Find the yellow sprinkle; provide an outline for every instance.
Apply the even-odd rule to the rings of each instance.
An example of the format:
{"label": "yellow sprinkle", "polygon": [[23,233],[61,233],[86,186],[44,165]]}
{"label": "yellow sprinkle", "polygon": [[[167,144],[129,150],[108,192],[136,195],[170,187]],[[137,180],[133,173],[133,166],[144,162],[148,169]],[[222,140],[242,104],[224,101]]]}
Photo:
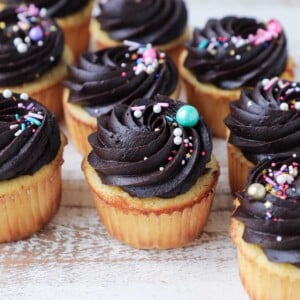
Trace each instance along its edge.
{"label": "yellow sprinkle", "polygon": [[19,31],[19,27],[16,25],[15,24],[12,28],[12,29],[14,32],[18,32]]}
{"label": "yellow sprinkle", "polygon": [[4,22],[0,22],[0,29],[5,29],[6,27],[6,23]]}
{"label": "yellow sprinkle", "polygon": [[251,49],[251,46],[247,46],[246,49],[248,51],[252,50]]}
{"label": "yellow sprinkle", "polygon": [[57,30],[56,26],[53,25],[50,27],[50,31],[53,32],[57,31]]}
{"label": "yellow sprinkle", "polygon": [[229,54],[232,56],[236,55],[235,54],[235,51],[234,50],[230,50]]}
{"label": "yellow sprinkle", "polygon": [[266,201],[264,204],[264,205],[267,209],[272,207],[272,203],[270,201]]}
{"label": "yellow sprinkle", "polygon": [[189,154],[188,152],[186,155],[186,159],[187,157],[189,159],[191,156],[190,152]]}

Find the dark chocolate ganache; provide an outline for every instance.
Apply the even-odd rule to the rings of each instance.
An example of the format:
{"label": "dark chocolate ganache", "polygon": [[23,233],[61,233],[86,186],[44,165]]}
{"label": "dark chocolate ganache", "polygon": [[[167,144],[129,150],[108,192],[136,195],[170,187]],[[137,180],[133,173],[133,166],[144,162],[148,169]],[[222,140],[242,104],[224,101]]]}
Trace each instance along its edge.
{"label": "dark chocolate ganache", "polygon": [[176,89],[178,82],[178,73],[174,63],[166,54],[153,47],[149,44],[145,46],[132,42],[128,42],[131,46],[124,46],[109,48],[95,52],[88,52],[83,54],[80,58],[77,66],[70,66],[69,70],[70,75],[69,80],[64,83],[70,90],[69,102],[83,106],[86,111],[92,116],[96,117],[111,110],[118,103],[129,104],[133,99],[140,98],[151,98],[157,94],[162,94],[170,96]]}
{"label": "dark chocolate ganache", "polygon": [[109,113],[98,118],[98,130],[89,136],[89,141],[93,149],[88,158],[89,163],[94,167],[104,184],[118,186],[133,196],[143,198],[157,196],[163,198],[167,198],[182,194],[189,190],[201,175],[207,172],[206,164],[210,161],[212,149],[211,136],[203,118],[199,115],[197,110],[192,106],[179,101],[175,101],[164,96],[156,96],[155,100],[145,99],[138,99],[131,105],[118,105]]}
{"label": "dark chocolate ganache", "polygon": [[270,261],[278,263],[289,263],[300,266],[300,178],[299,174],[300,152],[292,154],[281,154],[272,158],[261,161],[252,171],[249,175],[246,190],[237,194],[240,205],[234,213],[233,217],[245,224],[245,230],[242,238],[248,243],[259,245],[263,250]]}
{"label": "dark chocolate ganache", "polygon": [[26,93],[20,94],[13,93],[7,89],[0,93],[0,180],[12,179],[22,175],[30,175],[34,173],[42,167],[52,161],[56,156],[61,143],[60,136],[60,132],[55,118],[53,114],[49,112],[46,108],[31,98]]}
{"label": "dark chocolate ganache", "polygon": [[211,83],[223,89],[229,90],[239,88],[243,86],[249,86],[253,87],[259,81],[265,78],[269,78],[280,75],[285,69],[287,62],[287,41],[284,33],[282,27],[279,22],[273,19],[265,23],[258,22],[257,19],[230,16],[220,19],[210,19],[206,24],[204,28],[194,30],[193,39],[186,45],[188,54],[183,65],[194,74],[199,82],[207,83]]}
{"label": "dark chocolate ganache", "polygon": [[33,4],[39,8],[46,8],[49,16],[57,18],[61,18],[77,12],[83,8],[88,2],[88,0],[72,0],[74,1],[66,0],[0,0],[0,3],[4,3],[8,6],[13,6],[15,7],[25,3],[26,4]]}
{"label": "dark chocolate ganache", "polygon": [[255,89],[243,89],[239,100],[230,104],[230,115],[224,120],[230,131],[229,143],[234,145],[242,151],[246,158],[255,164],[262,159],[272,156],[278,153],[300,151],[300,83],[285,80],[275,77],[271,79],[265,79],[257,84]]}
{"label": "dark chocolate ganache", "polygon": [[177,38],[184,33],[187,25],[187,10],[184,1],[180,0],[145,0],[141,1],[131,0],[111,0],[107,1],[99,1],[100,14],[96,17],[100,24],[102,30],[106,31],[111,39],[116,40],[130,40],[142,43],[151,43],[155,45],[160,45],[165,44]]}
{"label": "dark chocolate ganache", "polygon": [[52,19],[44,16],[44,12],[33,5],[19,7],[15,9],[11,7],[0,12],[0,86],[14,86],[33,81],[57,65],[61,60],[64,44],[63,34],[61,30]]}

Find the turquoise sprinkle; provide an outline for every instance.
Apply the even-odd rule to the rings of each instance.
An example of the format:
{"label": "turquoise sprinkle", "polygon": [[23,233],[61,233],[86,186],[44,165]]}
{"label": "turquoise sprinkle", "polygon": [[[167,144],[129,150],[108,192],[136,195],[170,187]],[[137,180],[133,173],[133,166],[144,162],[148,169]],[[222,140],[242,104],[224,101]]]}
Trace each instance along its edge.
{"label": "turquoise sprinkle", "polygon": [[19,120],[20,116],[19,118],[19,114],[15,114],[15,119],[18,120]]}
{"label": "turquoise sprinkle", "polygon": [[166,116],[167,121],[169,122],[173,122],[174,120],[172,117],[168,116]]}
{"label": "turquoise sprinkle", "polygon": [[21,130],[25,130],[26,126],[25,123],[22,123],[21,126]]}
{"label": "turquoise sprinkle", "polygon": [[27,117],[26,119],[32,123],[38,126],[42,125],[40,124],[42,123],[38,120],[32,117]]}
{"label": "turquoise sprinkle", "polygon": [[176,120],[178,124],[184,127],[192,127],[196,125],[198,123],[199,119],[199,114],[197,110],[194,106],[190,105],[184,105],[180,107],[176,114]]}
{"label": "turquoise sprinkle", "polygon": [[203,40],[203,42],[202,40],[198,46],[198,49],[203,49],[207,47],[209,43],[209,41],[207,40]]}

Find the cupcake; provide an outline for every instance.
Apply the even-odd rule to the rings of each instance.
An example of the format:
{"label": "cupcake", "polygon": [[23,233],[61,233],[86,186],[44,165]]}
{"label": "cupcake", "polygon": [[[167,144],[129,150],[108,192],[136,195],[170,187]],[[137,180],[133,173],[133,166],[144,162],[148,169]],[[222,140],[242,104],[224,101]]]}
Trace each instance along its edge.
{"label": "cupcake", "polygon": [[58,116],[62,113],[62,93],[63,89],[60,83],[67,75],[67,63],[71,62],[72,58],[72,54],[64,46],[64,41],[62,32],[53,20],[45,16],[43,10],[40,10],[31,4],[29,7],[22,6],[16,9],[10,8],[0,11],[0,92],[8,88],[20,93],[25,92],[35,99],[39,101]]}
{"label": "cupcake", "polygon": [[129,40],[145,44],[150,43],[168,53],[176,63],[180,53],[183,49],[183,44],[189,37],[189,32],[187,28],[187,10],[184,1],[180,0],[158,0],[154,1],[145,0],[141,1],[129,0],[115,0],[105,1],[101,0],[97,2],[100,10],[99,15],[91,21],[91,35],[96,45],[96,49],[101,49],[114,46],[121,44],[123,40]]}
{"label": "cupcake", "polygon": [[112,111],[98,118],[98,130],[88,137],[93,150],[83,162],[82,167],[87,181],[92,191],[97,209],[103,224],[112,236],[133,247],[143,249],[156,248],[160,249],[180,247],[196,238],[202,231],[209,214],[219,173],[219,166],[212,153],[211,136],[203,119],[194,107],[164,96],[156,96],[155,100],[147,99],[139,99],[130,105],[122,104],[116,105]]}
{"label": "cupcake", "polygon": [[60,132],[55,117],[45,107],[34,100],[25,93],[18,94],[6,89],[0,96],[0,194],[0,243],[19,240],[27,237],[38,231],[53,218],[59,207],[61,192],[61,169],[63,149],[67,139]]}
{"label": "cupcake", "polygon": [[237,194],[238,207],[233,216],[233,220],[230,231],[232,239],[238,250],[238,256],[240,277],[244,287],[251,299],[270,299],[293,300],[300,299],[300,237],[299,233],[300,217],[300,177],[298,173],[300,161],[300,152],[293,154],[283,154],[261,161],[250,173],[245,190]]}
{"label": "cupcake", "polygon": [[239,100],[230,104],[230,115],[225,119],[225,123],[230,130],[228,145],[228,166],[229,180],[232,191],[235,192],[244,188],[246,181],[248,172],[260,161],[268,157],[281,153],[300,151],[300,83],[281,79],[275,77],[271,79],[265,79],[257,84],[254,90],[247,89],[243,89]]}
{"label": "cupcake", "polygon": [[223,122],[224,118],[229,114],[229,102],[238,99],[242,87],[253,87],[262,79],[277,76],[292,80],[294,76],[293,69],[293,63],[287,53],[287,42],[283,29],[279,22],[273,19],[263,24],[252,18],[242,18],[230,16],[220,19],[210,19],[203,29],[195,29],[192,40],[187,44],[187,48],[180,57],[180,73],[186,85],[187,101],[197,107],[206,120],[214,136],[226,138],[226,128]]}
{"label": "cupcake", "polygon": [[136,98],[151,98],[158,93],[177,98],[179,93],[178,74],[175,65],[167,55],[150,45],[144,46],[131,42],[129,46],[120,46],[106,49],[95,52],[84,53],[81,57],[77,66],[70,66],[70,78],[65,84],[70,89],[66,93],[64,99],[64,108],[66,121],[70,134],[75,145],[83,154],[88,154],[91,148],[87,140],[88,135],[97,130],[97,117],[102,114],[110,111],[117,103],[124,104],[128,104]]}
{"label": "cupcake", "polygon": [[44,10],[50,17],[55,19],[64,32],[66,44],[68,45],[73,52],[76,58],[84,51],[88,48],[89,44],[89,37],[90,39],[89,28],[92,8],[93,6],[94,0],[78,0],[74,1],[56,0],[0,0],[0,9],[2,2],[2,6],[10,6],[15,7],[21,4],[34,4],[39,8]]}

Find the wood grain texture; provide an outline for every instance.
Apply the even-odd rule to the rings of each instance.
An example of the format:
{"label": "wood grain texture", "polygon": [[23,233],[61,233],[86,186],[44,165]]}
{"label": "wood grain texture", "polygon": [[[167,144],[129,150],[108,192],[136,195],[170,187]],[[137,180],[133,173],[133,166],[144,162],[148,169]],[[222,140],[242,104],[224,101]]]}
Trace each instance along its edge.
{"label": "wood grain texture", "polygon": [[[214,138],[214,151],[221,165],[221,173],[212,212],[203,234],[196,240],[185,248],[165,251],[156,251],[136,250],[120,243],[109,236],[99,221],[88,187],[80,168],[81,157],[70,141],[65,152],[63,170],[63,192],[61,209],[53,221],[40,232],[29,239],[15,243],[0,245],[0,299],[148,299],[162,299],[241,300],[248,299],[239,281],[235,247],[231,243],[228,233],[232,204],[232,196],[229,191],[227,176],[227,166],[225,142]],[[282,22],[289,40],[290,53],[297,62],[300,58],[300,35],[298,34],[300,1],[296,0],[261,1],[257,0],[213,0],[207,1],[187,0],[190,16],[191,27],[203,25],[209,17],[219,17],[230,14],[254,16],[264,20],[274,17]],[[300,69],[297,65],[297,76]]]}

